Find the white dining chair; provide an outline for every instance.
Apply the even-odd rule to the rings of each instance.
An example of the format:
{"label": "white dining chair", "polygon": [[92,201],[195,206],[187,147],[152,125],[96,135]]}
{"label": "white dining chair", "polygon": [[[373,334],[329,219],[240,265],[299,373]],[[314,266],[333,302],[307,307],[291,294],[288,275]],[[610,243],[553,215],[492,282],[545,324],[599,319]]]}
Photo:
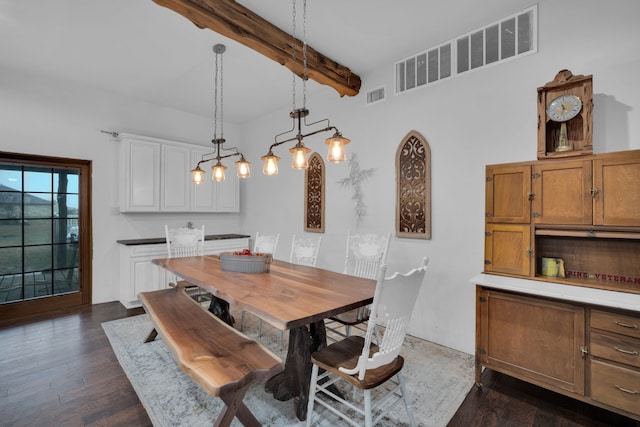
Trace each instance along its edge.
{"label": "white dining chair", "polygon": [[[309,392],[306,426],[310,427],[315,414],[320,416],[324,413],[336,414],[352,425],[363,425],[352,419],[355,413],[360,420],[364,419],[364,426],[370,427],[375,424],[399,403],[403,401],[408,417],[409,425],[415,426],[402,373],[404,359],[399,353],[405,339],[411,316],[424,280],[428,258],[424,257],[419,267],[412,270],[405,274],[396,273],[386,278],[386,265],[382,264],[378,270],[376,287],[365,336],[349,336],[313,353],[311,359],[313,364]],[[340,384],[350,385],[362,391],[362,402],[351,402],[332,391]],[[379,329],[379,345],[372,343],[375,331]]]}
{"label": "white dining chair", "polygon": [[[295,264],[315,267],[316,265],[322,239],[322,236],[313,236],[305,237],[294,234],[292,238],[291,248],[289,262]],[[283,343],[284,331],[280,331],[280,350],[283,350]],[[260,321],[259,332],[261,334],[262,323]]]}
{"label": "white dining chair", "polygon": [[[205,235],[205,228],[203,224],[201,228],[190,228],[184,227],[171,229],[168,225],[165,225],[165,235],[168,258],[176,258],[202,255]],[[186,286],[193,291],[197,288],[197,293],[193,297],[200,302],[210,299],[208,293],[203,293],[201,289],[192,283]],[[174,279],[176,286],[181,279],[174,275]]]}
{"label": "white dining chair", "polygon": [[[379,266],[386,263],[389,249],[391,233],[384,234],[362,233],[353,234],[348,230],[343,274],[375,280]],[[366,306],[330,317],[325,323],[327,331],[327,338],[331,341],[336,341],[335,335],[343,338],[351,335],[351,328],[353,327],[364,330],[361,324],[367,321],[370,307]]]}
{"label": "white dining chair", "polygon": [[[257,231],[254,243],[253,253],[270,253],[274,258],[278,246],[280,235],[279,233],[273,234],[261,234]],[[240,330],[244,332],[245,316],[246,313],[243,309],[241,312],[241,321]],[[259,319],[258,322],[259,336],[263,335],[262,334],[262,319]]]}
{"label": "white dining chair", "polygon": [[313,236],[305,237],[294,234],[292,238],[291,249],[289,261],[290,263],[309,266],[316,266],[318,256],[322,240],[322,236]]}

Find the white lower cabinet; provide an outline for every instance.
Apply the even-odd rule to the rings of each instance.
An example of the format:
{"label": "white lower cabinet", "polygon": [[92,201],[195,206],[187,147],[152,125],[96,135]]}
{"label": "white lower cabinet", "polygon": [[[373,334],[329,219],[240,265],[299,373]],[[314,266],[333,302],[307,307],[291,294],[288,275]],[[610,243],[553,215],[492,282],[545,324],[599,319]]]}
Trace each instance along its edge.
{"label": "white lower cabinet", "polygon": [[[165,243],[129,245],[120,244],[120,278],[119,301],[127,308],[139,307],[141,305],[137,297],[139,292],[156,290],[165,288],[170,281],[174,280],[172,274],[152,263],[153,258],[167,258],[167,248]],[[234,251],[248,248],[248,237],[214,240],[205,240],[203,252],[206,255],[229,251]]]}

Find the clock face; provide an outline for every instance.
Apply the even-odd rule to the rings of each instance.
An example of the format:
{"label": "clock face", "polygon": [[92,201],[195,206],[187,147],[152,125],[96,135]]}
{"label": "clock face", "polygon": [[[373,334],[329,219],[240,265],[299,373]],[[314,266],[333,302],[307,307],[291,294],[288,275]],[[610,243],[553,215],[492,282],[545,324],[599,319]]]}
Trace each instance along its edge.
{"label": "clock face", "polygon": [[572,95],[563,95],[556,98],[550,102],[547,108],[547,114],[551,120],[558,122],[565,122],[575,117],[582,109],[582,102],[579,97]]}

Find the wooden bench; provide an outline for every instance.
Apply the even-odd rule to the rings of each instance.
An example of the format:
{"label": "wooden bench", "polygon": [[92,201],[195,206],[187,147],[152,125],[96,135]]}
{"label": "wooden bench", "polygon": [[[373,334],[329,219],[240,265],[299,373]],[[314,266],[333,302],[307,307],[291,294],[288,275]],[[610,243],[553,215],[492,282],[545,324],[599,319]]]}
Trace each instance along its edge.
{"label": "wooden bench", "polygon": [[225,405],[213,426],[229,426],[235,416],[245,426],[260,426],[261,424],[244,404],[243,399],[252,382],[272,377],[284,369],[282,360],[261,344],[251,339],[225,323],[203,308],[187,294],[184,287],[139,293],[139,297],[153,324],[154,328],[145,342],[153,341],[158,334],[174,356],[181,370],[212,396],[221,398]]}

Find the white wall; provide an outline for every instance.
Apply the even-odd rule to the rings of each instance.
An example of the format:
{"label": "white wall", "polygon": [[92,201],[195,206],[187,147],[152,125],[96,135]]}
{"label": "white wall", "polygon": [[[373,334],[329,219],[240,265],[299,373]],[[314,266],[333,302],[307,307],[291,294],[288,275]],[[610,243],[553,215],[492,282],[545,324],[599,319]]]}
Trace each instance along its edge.
{"label": "white wall", "polygon": [[[640,74],[640,30],[635,21],[640,11],[640,3],[635,0],[604,2],[596,0],[546,1],[539,3],[539,48],[537,54],[483,69],[398,96],[393,95],[393,63],[362,77],[363,87],[358,97],[341,99],[330,89],[308,94],[309,122],[328,117],[352,142],[346,148],[358,156],[360,168],[375,168],[374,174],[364,186],[364,200],[369,212],[357,228],[349,191],[336,183],[348,174],[348,164],[326,164],[326,226],[318,266],[336,270],[342,269],[346,228],[380,232],[393,231],[395,222],[395,152],[403,137],[411,130],[419,131],[429,142],[432,155],[432,240],[422,240],[393,238],[390,246],[389,271],[405,271],[417,265],[423,255],[431,258],[426,284],[418,301],[411,328],[414,335],[469,353],[474,353],[475,318],[474,287],[468,280],[483,270],[484,218],[484,168],[486,164],[535,160],[537,149],[537,88],[552,80],[558,71],[565,68],[576,74],[593,74],[594,94],[594,152],[606,152],[640,148],[640,86],[636,77]],[[282,158],[279,175],[274,177],[259,176],[258,165],[252,179],[244,183],[242,223],[245,232],[281,232],[281,243],[276,257],[286,259],[292,233],[303,233],[304,172],[291,170],[288,145],[274,150]],[[265,154],[275,134],[291,127],[287,108],[242,127],[242,140],[255,145],[243,148],[254,160]],[[365,90],[386,85],[387,101],[368,107],[364,106]],[[304,140],[308,147],[325,156],[324,134]]]}
{"label": "white wall", "polygon": [[[4,151],[87,159],[92,161],[93,173],[93,304],[118,300],[119,261],[117,240],[156,237],[164,236],[164,225],[185,225],[190,220],[197,226],[204,224],[207,234],[237,233],[239,228],[239,214],[132,214],[110,215],[110,209],[118,206],[118,143],[99,130],[133,133],[206,145],[211,138],[211,120],[81,87],[61,81],[41,81],[23,73],[12,73],[4,69],[0,81],[0,150]],[[229,139],[237,139],[238,126],[227,125],[224,130]]]}

